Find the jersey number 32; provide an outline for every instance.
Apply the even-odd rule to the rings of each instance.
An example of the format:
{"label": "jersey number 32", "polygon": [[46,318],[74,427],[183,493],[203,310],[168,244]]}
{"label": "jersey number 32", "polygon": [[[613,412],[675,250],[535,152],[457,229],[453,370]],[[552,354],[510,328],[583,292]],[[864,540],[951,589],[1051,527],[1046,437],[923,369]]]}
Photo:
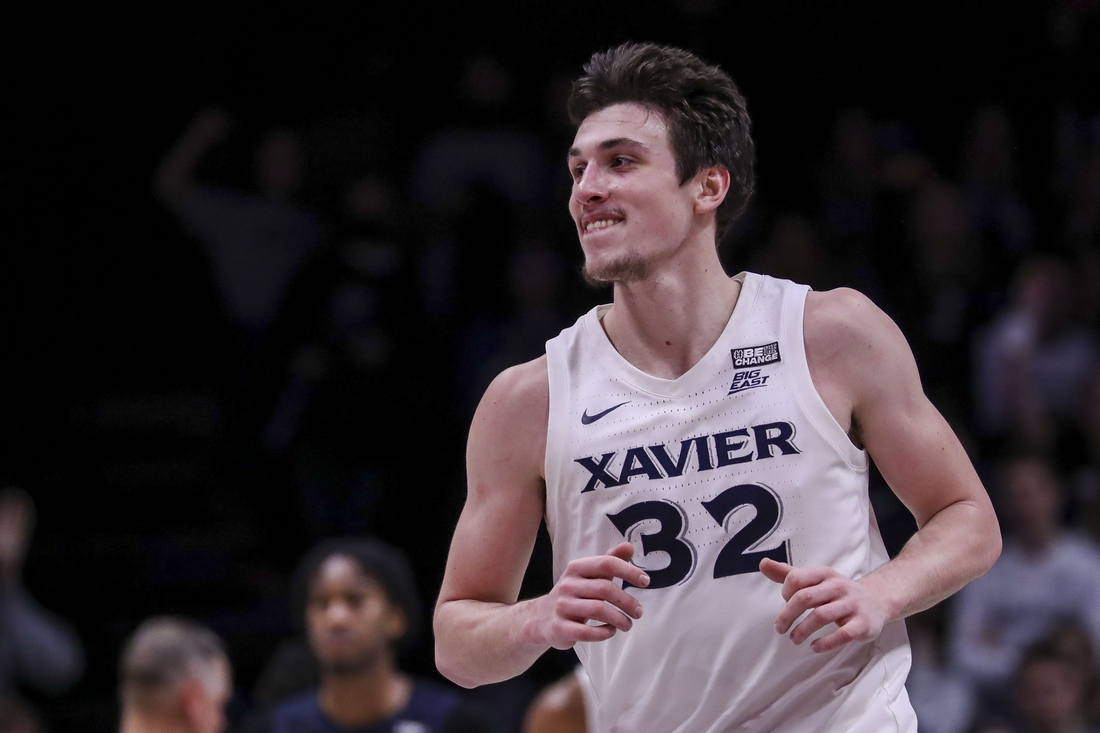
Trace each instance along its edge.
{"label": "jersey number 32", "polygon": [[[776,531],[782,518],[782,505],[778,497],[766,486],[755,484],[739,484],[725,490],[702,505],[717,524],[725,529],[728,520],[738,509],[751,506],[756,510],[755,517],[733,534],[720,551],[714,565],[713,577],[718,578],[756,572],[762,559],[767,558],[786,563],[790,562],[789,541],[785,540],[774,548],[762,550],[756,549]],[[606,515],[618,530],[628,540],[643,523],[657,521],[659,528],[654,532],[639,532],[643,556],[659,551],[669,556],[668,566],[655,570],[645,570],[650,577],[649,589],[675,586],[690,577],[696,565],[696,549],[684,537],[687,526],[685,511],[678,505],[668,500],[652,500],[634,504],[615,514]]]}

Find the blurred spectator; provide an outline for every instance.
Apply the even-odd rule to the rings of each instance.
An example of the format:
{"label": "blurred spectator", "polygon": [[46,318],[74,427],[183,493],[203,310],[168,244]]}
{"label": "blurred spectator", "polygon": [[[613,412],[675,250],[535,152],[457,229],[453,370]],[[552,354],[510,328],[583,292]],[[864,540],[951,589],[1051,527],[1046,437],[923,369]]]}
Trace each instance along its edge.
{"label": "blurred spectator", "polygon": [[518,211],[544,210],[549,203],[548,166],[539,140],[515,126],[505,127],[501,121],[519,118],[513,111],[515,80],[513,72],[492,55],[480,54],[466,58],[457,86],[451,126],[436,133],[417,154],[412,171],[412,194],[425,213],[424,224],[429,234],[421,264],[421,296],[425,312],[438,321],[456,316],[460,323],[492,306],[494,298],[502,296],[503,266],[512,234],[512,216]]}
{"label": "blurred spectator", "polygon": [[159,617],[145,621],[126,643],[120,663],[120,695],[122,706],[121,733],[221,733],[226,727],[225,706],[232,692],[230,664],[220,639],[206,627],[186,619]]}
{"label": "blurred spectator", "polygon": [[1095,649],[1100,641],[1100,552],[1091,541],[1064,532],[1060,525],[1063,498],[1061,485],[1048,461],[1035,457],[1018,457],[1006,463],[998,481],[1001,515],[1010,529],[1000,558],[988,574],[968,585],[956,596],[951,638],[952,659],[957,668],[980,686],[987,706],[1005,703],[1010,678],[1027,646],[1044,637],[1060,624],[1071,620],[1086,629]]}
{"label": "blurred spectator", "polygon": [[1090,675],[1069,658],[1054,644],[1047,640],[1028,647],[1016,673],[1015,690],[1021,720],[1018,730],[1022,733],[1088,733],[1097,729],[1087,724]]}
{"label": "blurred spectator", "polygon": [[1074,273],[1061,261],[1048,258],[1036,258],[1024,262],[1017,272],[1012,306],[975,338],[975,389],[979,424],[991,435],[1008,436],[1031,448],[1047,450],[1053,445],[1058,421],[1071,417],[1078,406],[1088,379],[1100,366],[1100,357],[1095,336],[1074,318]]}
{"label": "blurred spectator", "polygon": [[941,408],[956,411],[969,402],[967,390],[970,371],[969,340],[974,324],[983,319],[980,306],[982,291],[997,286],[987,280],[973,233],[969,227],[962,193],[958,188],[941,180],[931,179],[915,190],[906,210],[898,213],[908,221],[908,230],[904,235],[912,248],[912,265],[908,272],[894,271],[891,280],[899,283],[891,297],[903,310],[903,320],[907,320],[907,332],[922,372],[930,383],[929,392]]}
{"label": "blurred spectator", "polygon": [[752,271],[809,285],[817,290],[829,290],[842,284],[842,277],[822,249],[813,225],[800,213],[788,212],[779,216],[772,227],[769,239],[756,253],[748,269]]}
{"label": "blurred spectator", "polygon": [[47,692],[60,693],[80,679],[84,666],[83,650],[79,639],[66,622],[39,607],[22,586],[22,568],[35,523],[35,508],[31,497],[21,489],[10,487],[0,491],[0,698],[12,694],[17,684],[24,683]]}
{"label": "blurred spectator", "polygon": [[201,112],[167,153],[155,175],[153,192],[207,249],[213,264],[216,282],[231,319],[250,339],[261,337],[276,314],[288,286],[301,261],[320,241],[320,228],[314,217],[293,204],[302,178],[303,157],[301,140],[294,131],[280,127],[269,131],[256,148],[254,162],[256,193],[245,193],[199,183],[194,171],[206,152],[226,138],[233,123],[228,113],[216,107]]}
{"label": "blurred spectator", "polygon": [[320,687],[277,705],[270,716],[270,733],[334,733],[357,730],[428,733],[489,730],[485,722],[465,706],[459,694],[425,680],[415,679],[399,671],[396,662],[397,648],[413,643],[419,629],[421,612],[413,577],[403,552],[373,539],[328,540],[307,554],[297,570],[294,585],[294,607],[303,620],[307,636],[320,670]]}
{"label": "blurred spectator", "polygon": [[31,706],[23,701],[15,698],[0,701],[0,733],[45,733],[37,714]]}
{"label": "blurred spectator", "polygon": [[297,275],[273,331],[268,364],[286,364],[285,369],[268,369],[263,376],[273,379],[265,390],[262,442],[273,452],[288,455],[300,500],[299,508],[313,537],[374,531],[379,501],[387,491],[386,468],[402,446],[401,416],[392,409],[416,375],[416,366],[431,364],[420,358],[423,335],[415,305],[409,302],[409,291],[416,285],[410,272],[410,253],[403,247],[394,221],[402,218],[391,186],[386,180],[367,176],[349,185],[330,235]]}
{"label": "blurred spectator", "polygon": [[976,705],[974,688],[965,676],[950,668],[945,658],[942,622],[942,606],[938,606],[910,617],[905,621],[912,651],[912,664],[906,684],[906,689],[917,716],[920,733],[964,733],[969,730]]}
{"label": "blurred spectator", "polygon": [[980,108],[973,118],[964,153],[963,170],[964,195],[971,228],[988,241],[984,253],[983,267],[1006,276],[1012,264],[1031,244],[1035,235],[1034,217],[1019,192],[1017,186],[1018,174],[1016,158],[1017,143],[1013,126],[1005,109],[1001,105],[991,104]]}
{"label": "blurred spectator", "polygon": [[523,733],[586,733],[589,729],[587,721],[594,719],[594,700],[591,691],[587,688],[588,682],[587,675],[582,666],[578,665],[574,670],[543,690],[531,704],[524,722]]}
{"label": "blurred spectator", "polygon": [[525,240],[508,261],[507,284],[513,308],[508,317],[496,318],[485,315],[475,318],[462,332],[458,340],[458,390],[464,415],[468,421],[489,384],[498,374],[508,367],[537,358],[545,352],[545,343],[570,323],[558,306],[558,297],[564,266],[543,236],[536,233]]}

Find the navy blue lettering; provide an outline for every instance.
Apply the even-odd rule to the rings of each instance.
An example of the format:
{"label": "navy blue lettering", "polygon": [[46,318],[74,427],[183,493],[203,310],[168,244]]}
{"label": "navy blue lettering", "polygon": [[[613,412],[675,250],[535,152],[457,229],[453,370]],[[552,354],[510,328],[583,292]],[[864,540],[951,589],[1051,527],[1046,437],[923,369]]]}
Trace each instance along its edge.
{"label": "navy blue lettering", "polygon": [[[749,436],[747,429],[741,429],[729,432],[718,433],[713,436],[715,441],[718,467],[752,461],[752,451],[739,455],[733,455],[735,451],[740,451],[747,445]],[[732,440],[739,437],[744,437],[740,440]]]}
{"label": "navy blue lettering", "polygon": [[[794,426],[786,422],[777,422],[761,425],[753,426],[757,453],[757,460],[774,457],[772,446],[777,446],[783,455],[797,454],[801,452],[791,442],[794,436]],[[769,433],[775,431],[774,435]]]}
{"label": "navy blue lettering", "polygon": [[627,453],[619,480],[620,484],[626,484],[632,476],[645,475],[650,479],[664,478],[644,448],[632,448]]}
{"label": "navy blue lettering", "polygon": [[[655,520],[660,524],[657,532],[640,535],[642,554],[647,555],[656,552],[667,553],[669,560],[668,566],[658,569],[645,569],[650,578],[650,583],[646,588],[651,590],[676,585],[690,576],[694,568],[696,559],[694,548],[683,539],[685,516],[681,508],[670,502],[657,500],[641,502],[627,507],[618,513],[606,515],[622,535],[630,542],[630,532],[636,526],[649,520]],[[634,587],[624,580],[623,587]]]}
{"label": "navy blue lettering", "polygon": [[650,446],[649,449],[657,460],[661,467],[669,477],[677,477],[682,475],[686,466],[689,455],[689,446],[693,441],[692,439],[681,441],[679,454],[674,464],[665,445],[660,445]]}
{"label": "navy blue lettering", "polygon": [[591,491],[595,489],[598,483],[603,483],[605,487],[613,487],[622,485],[625,481],[618,480],[606,470],[615,453],[605,453],[597,464],[594,459],[587,457],[574,460],[591,473],[590,479],[581,493]]}
{"label": "navy blue lettering", "polygon": [[714,469],[711,459],[709,447],[709,436],[702,436],[704,437],[695,438],[693,442],[695,443],[699,469],[699,471]]}

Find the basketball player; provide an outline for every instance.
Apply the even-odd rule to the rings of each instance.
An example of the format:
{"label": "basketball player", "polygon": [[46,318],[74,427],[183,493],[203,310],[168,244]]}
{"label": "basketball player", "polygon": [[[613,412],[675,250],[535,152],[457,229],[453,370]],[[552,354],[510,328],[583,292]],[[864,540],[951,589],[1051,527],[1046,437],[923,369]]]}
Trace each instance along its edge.
{"label": "basketball player", "polygon": [[[568,102],[577,130],[567,161],[574,185],[569,205],[584,253],[587,279],[614,284],[613,304],[595,308],[547,344],[547,356],[505,371],[489,387],[473,420],[468,443],[468,497],[455,532],[435,616],[437,666],[462,686],[482,685],[520,674],[549,647],[577,649],[598,701],[596,731],[917,731],[903,685],[910,661],[902,618],[937,603],[988,569],[999,555],[1000,535],[988,497],[956,436],[924,395],[911,351],[895,324],[865,297],[848,289],[814,294],[803,286],[746,272],[729,279],[722,271],[714,244],[744,207],[753,187],[753,150],[744,100],[727,74],[676,48],[630,43],[591,57]],[[894,560],[884,550],[866,495],[869,455],[920,527]],[[519,602],[516,595],[543,515],[554,546],[554,587],[548,595]]]}
{"label": "basketball player", "polygon": [[225,706],[231,693],[230,665],[219,638],[207,628],[190,620],[162,617],[151,619],[142,624],[126,644],[120,666],[120,694],[122,706],[121,733],[221,733],[226,727]]}
{"label": "basketball player", "polygon": [[404,673],[397,667],[397,648],[415,639],[422,613],[412,573],[403,551],[371,538],[328,539],[305,556],[295,574],[295,606],[301,617],[320,673],[319,685],[278,705],[265,729],[271,733],[340,733],[344,731],[394,731],[398,733],[483,733],[489,729],[488,723],[453,691]]}

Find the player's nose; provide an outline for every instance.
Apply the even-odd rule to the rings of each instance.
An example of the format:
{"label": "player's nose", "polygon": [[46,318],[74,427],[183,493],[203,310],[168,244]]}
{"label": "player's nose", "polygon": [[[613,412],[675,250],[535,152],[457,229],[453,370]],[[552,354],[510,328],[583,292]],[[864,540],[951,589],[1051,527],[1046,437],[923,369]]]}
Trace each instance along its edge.
{"label": "player's nose", "polygon": [[574,196],[582,205],[600,201],[606,198],[608,192],[606,178],[598,165],[588,165],[574,184]]}

